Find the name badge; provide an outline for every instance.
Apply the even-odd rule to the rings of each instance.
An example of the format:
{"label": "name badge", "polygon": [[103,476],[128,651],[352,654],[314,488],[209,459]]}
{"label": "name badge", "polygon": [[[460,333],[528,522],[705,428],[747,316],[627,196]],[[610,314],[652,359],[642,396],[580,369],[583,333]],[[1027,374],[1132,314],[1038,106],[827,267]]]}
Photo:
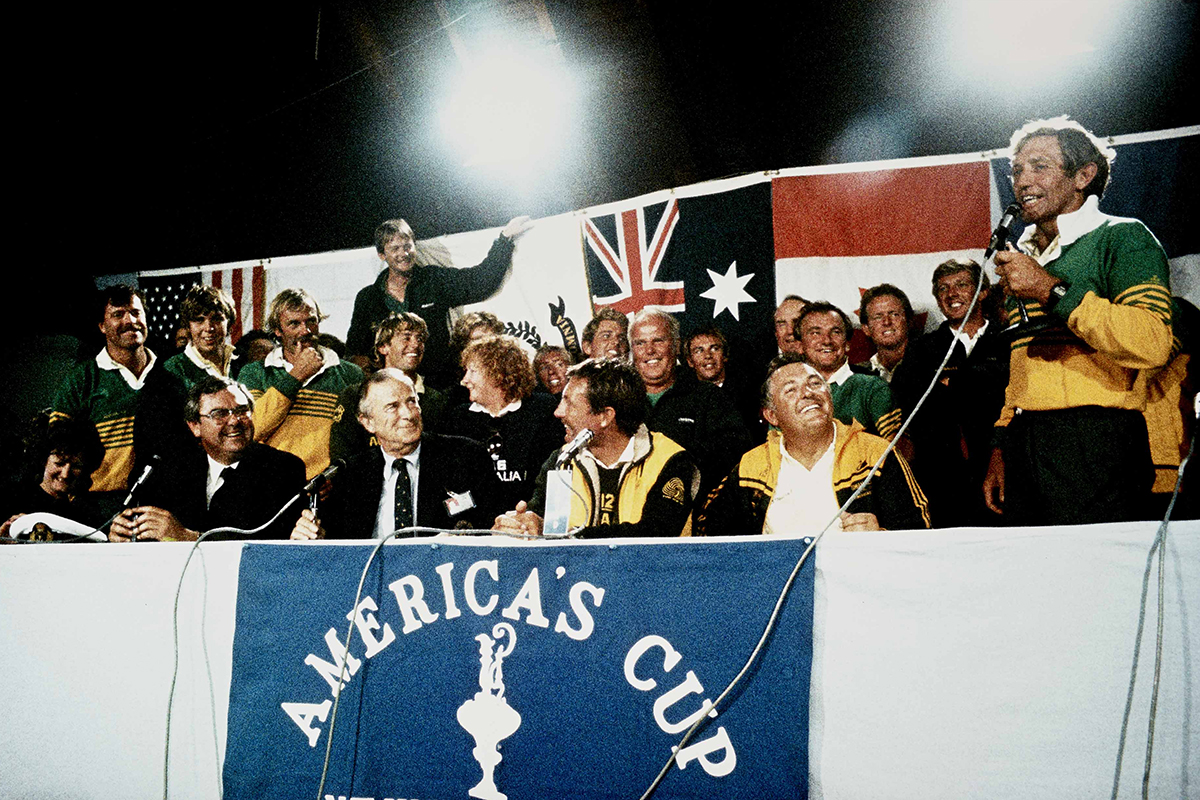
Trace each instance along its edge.
{"label": "name badge", "polygon": [[475,504],[469,490],[460,494],[452,492],[448,492],[448,499],[443,502],[449,515],[453,517],[475,507]]}

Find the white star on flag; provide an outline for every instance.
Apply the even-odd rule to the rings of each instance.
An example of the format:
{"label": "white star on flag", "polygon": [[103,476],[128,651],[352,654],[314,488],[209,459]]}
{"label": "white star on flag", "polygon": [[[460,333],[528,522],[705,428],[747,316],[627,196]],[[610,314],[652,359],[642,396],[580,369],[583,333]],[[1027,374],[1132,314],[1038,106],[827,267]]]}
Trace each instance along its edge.
{"label": "white star on flag", "polygon": [[739,276],[736,272],[736,259],[731,264],[724,275],[706,269],[714,286],[699,295],[714,301],[713,319],[716,319],[722,311],[728,309],[735,319],[740,321],[738,307],[741,302],[754,303],[755,299],[745,291],[746,284],[754,277],[755,273]]}

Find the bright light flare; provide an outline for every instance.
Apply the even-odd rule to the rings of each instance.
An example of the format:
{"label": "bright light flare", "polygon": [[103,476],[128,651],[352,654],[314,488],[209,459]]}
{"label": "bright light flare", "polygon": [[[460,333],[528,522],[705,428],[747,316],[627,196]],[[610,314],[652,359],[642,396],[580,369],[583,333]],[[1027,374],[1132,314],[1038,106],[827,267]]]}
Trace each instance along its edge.
{"label": "bright light flare", "polygon": [[941,61],[960,80],[970,84],[979,81],[1002,81],[1007,85],[1031,83],[1043,84],[1049,79],[1070,75],[1095,53],[1112,46],[1126,15],[1126,0],[974,0],[967,2],[947,2],[941,8],[942,23],[936,27],[942,31],[944,48]]}
{"label": "bright light flare", "polygon": [[439,109],[439,122],[448,142],[462,155],[466,166],[528,166],[536,161],[540,165],[557,162],[559,153],[565,148],[574,110],[574,88],[561,59],[554,59],[552,53],[532,54],[496,50],[476,58],[462,77],[460,84]]}

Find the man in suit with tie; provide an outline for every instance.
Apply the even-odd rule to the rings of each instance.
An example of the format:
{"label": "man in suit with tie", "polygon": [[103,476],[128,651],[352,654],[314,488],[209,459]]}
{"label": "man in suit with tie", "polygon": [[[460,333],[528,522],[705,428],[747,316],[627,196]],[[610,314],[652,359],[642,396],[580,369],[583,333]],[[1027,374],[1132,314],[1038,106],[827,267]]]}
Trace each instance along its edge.
{"label": "man in suit with tie", "polygon": [[334,478],[329,494],[316,516],[306,509],[294,526],[291,538],[301,540],[327,537],[333,539],[384,537],[397,530],[415,528],[489,528],[499,511],[495,472],[484,446],[473,440],[460,437],[424,433],[419,399],[411,378],[396,368],[383,368],[364,380],[357,402],[358,421],[376,440],[379,445],[349,461]]}
{"label": "man in suit with tie", "polygon": [[[208,376],[190,388],[183,416],[200,447],[167,457],[138,490],[135,498],[142,504],[126,510],[114,520],[108,537],[114,542],[136,539],[171,541],[194,541],[202,532],[225,526],[250,531],[266,524],[305,487],[305,467],[300,458],[254,441],[253,402],[248,389],[227,378]],[[254,534],[255,538],[286,539],[303,506],[298,499],[271,526]]]}

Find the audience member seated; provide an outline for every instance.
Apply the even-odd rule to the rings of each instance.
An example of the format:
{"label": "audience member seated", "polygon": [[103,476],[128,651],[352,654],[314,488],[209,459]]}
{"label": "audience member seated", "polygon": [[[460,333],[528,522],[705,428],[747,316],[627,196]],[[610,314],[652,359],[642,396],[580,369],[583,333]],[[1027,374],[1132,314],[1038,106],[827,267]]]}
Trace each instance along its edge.
{"label": "audience member seated", "polygon": [[211,286],[194,285],[188,291],[180,305],[180,323],[188,332],[188,341],[182,352],[166,360],[163,367],[178,376],[188,390],[206,376],[229,377],[233,350],[228,341],[229,325],[237,318],[232,299],[220,289]]}
{"label": "audience member seated", "polygon": [[710,496],[695,522],[696,535],[773,534],[815,535],[836,519],[830,530],[867,531],[929,528],[927,501],[904,458],[892,451],[865,490],[839,515],[839,510],[863,482],[888,445],[888,441],[865,432],[858,422],[847,425],[834,417],[831,388],[820,372],[793,354],[783,354],[772,361],[763,394],[764,414],[774,427],[766,443],[747,453]]}
{"label": "audience member seated", "polygon": [[[912,420],[906,434],[913,446],[912,467],[929,499],[934,527],[1001,525],[1000,517],[988,509],[981,493],[990,458],[993,427],[1003,405],[1008,376],[1010,348],[998,325],[985,314],[991,290],[987,277],[978,263],[969,259],[949,259],[933,271],[933,296],[946,320],[935,330],[913,343],[890,385],[905,418],[910,417],[953,343],[953,353],[921,409]],[[966,313],[980,276],[984,284],[970,317]]]}
{"label": "audience member seated", "polygon": [[24,463],[18,482],[6,491],[0,502],[0,539],[7,537],[11,523],[24,514],[47,512],[88,525],[98,525],[104,521],[88,491],[91,482],[90,475],[100,464],[105,452],[94,427],[86,421],[63,419],[50,423],[50,415],[44,412],[34,417],[24,444]]}
{"label": "audience member seated", "polygon": [[603,307],[598,309],[592,319],[585,325],[581,339],[581,345],[584,355],[590,358],[628,358],[629,354],[628,332],[629,322],[625,314],[611,307]]}
{"label": "audience member seated", "polygon": [[[555,415],[564,424],[564,441],[569,443],[581,430],[591,430],[595,436],[570,464],[571,499],[567,526],[582,538],[626,536],[676,536],[689,533],[691,509],[699,487],[699,473],[687,451],[663,434],[649,431],[643,423],[649,406],[644,385],[636,370],[624,360],[588,360],[570,369],[569,378]],[[557,449],[543,466],[531,501],[496,519],[494,530],[537,535],[542,535],[548,481],[563,480],[551,468],[558,455]]]}
{"label": "audience member seated", "polygon": [[733,404],[712,384],[699,381],[688,371],[679,368],[677,361],[680,350],[679,324],[671,314],[655,309],[643,309],[634,314],[630,322],[630,343],[633,363],[645,384],[651,407],[646,423],[650,430],[660,432],[684,447],[697,463],[701,473],[701,495],[711,489],[750,446],[750,438]]}
{"label": "audience member seated", "polygon": [[500,488],[501,510],[514,508],[517,502],[531,497],[538,472],[544,460],[560,443],[560,425],[554,420],[555,398],[532,392],[536,383],[531,363],[519,343],[511,337],[489,335],[470,343],[463,353],[462,364],[466,372],[461,383],[468,390],[469,402],[449,409],[443,431],[475,439],[487,447]]}
{"label": "audience member seated", "polygon": [[730,365],[727,340],[720,328],[710,327],[685,337],[683,349],[688,365],[700,381],[710,383],[717,387],[738,411],[753,443],[758,444],[765,440],[768,427],[761,415],[758,386],[762,382],[751,378]]}
{"label": "audience member seated", "polygon": [[914,315],[911,303],[904,292],[893,285],[885,283],[868,289],[862,296],[858,316],[863,333],[873,344],[876,351],[867,362],[854,365],[863,371],[874,373],[886,382],[891,383],[894,372],[904,357],[910,342]]}
{"label": "audience member seated", "polygon": [[[375,328],[375,357],[370,366],[375,369],[386,367],[398,369],[408,376],[415,386],[422,413],[423,428],[427,431],[436,431],[447,404],[445,393],[426,385],[423,377],[418,371],[422,363],[428,333],[425,321],[409,311],[390,315]],[[332,426],[330,445],[331,461],[346,461],[378,444],[358,422],[356,413],[349,412],[357,407],[357,399],[361,392],[359,384],[345,389],[340,400],[345,413]]]}
{"label": "audience member seated", "polygon": [[798,329],[796,325],[801,313],[810,302],[797,295],[789,293],[779,304],[774,314],[774,327],[777,346],[780,353],[790,352],[799,354],[803,352],[802,345],[797,335]]}
{"label": "audience member seated", "polygon": [[464,269],[420,264],[413,231],[404,219],[392,219],[379,224],[374,235],[374,243],[380,260],[386,266],[373,283],[359,291],[356,297],[347,342],[352,361],[365,368],[372,356],[373,348],[372,328],[391,313],[413,312],[427,323],[430,338],[427,343],[426,376],[437,389],[453,384],[457,361],[452,358],[448,341],[449,315],[452,308],[486,300],[498,291],[510,267],[516,239],[531,226],[530,217],[522,216],[510,221],[493,244],[486,258],[477,267]]}
{"label": "audience member seated", "polygon": [[797,321],[797,327],[805,358],[831,386],[834,412],[837,419],[847,424],[857,419],[867,432],[891,439],[900,426],[900,411],[895,407],[888,384],[876,375],[856,372],[848,362],[849,342],[852,326],[846,314],[829,302],[819,301],[807,305]]}
{"label": "audience member seated", "polygon": [[263,361],[274,350],[275,342],[269,333],[260,329],[252,329],[241,336],[234,347],[233,362],[230,371],[232,377],[239,377],[241,369],[249,363]]}
{"label": "audience member seated", "polygon": [[[163,461],[138,489],[135,500],[139,504],[121,513],[113,522],[109,534],[110,541],[125,542],[132,540],[193,541],[201,534],[216,528],[231,527],[249,531],[269,523],[280,511],[284,512],[267,528],[252,536],[264,539],[286,539],[304,505],[301,497],[284,511],[284,507],[304,489],[305,466],[298,457],[255,442],[254,401],[243,386],[227,378],[208,376],[190,388],[184,411],[185,422],[200,446],[164,455]],[[241,534],[229,534],[227,538],[239,538]]]}
{"label": "audience member seated", "polygon": [[568,352],[565,347],[554,345],[542,345],[536,352],[534,360],[534,368],[539,384],[539,390],[554,396],[560,396],[566,384],[567,372],[572,365],[572,361]]}
{"label": "audience member seated", "polygon": [[296,540],[384,537],[397,530],[419,526],[443,529],[488,527],[500,508],[494,470],[484,446],[473,440],[424,432],[420,405],[413,381],[399,369],[384,367],[366,378],[356,404],[358,420],[379,445],[351,460],[333,477],[328,495],[321,503],[317,517],[306,508],[291,532]]}
{"label": "audience member seated", "polygon": [[159,366],[155,355],[146,345],[147,321],[141,292],[129,286],[119,285],[106,288],[97,295],[97,318],[106,346],[92,359],[79,365],[67,375],[53,402],[52,421],[69,418],[90,422],[97,430],[105,450],[103,460],[91,476],[93,492],[104,516],[117,512],[131,473],[136,471],[155,454],[164,454],[186,444],[188,437],[181,415],[185,391],[177,377]]}
{"label": "audience member seated", "polygon": [[330,434],[333,423],[344,413],[339,397],[346,388],[360,382],[364,374],[358,366],[342,360],[332,351],[319,346],[317,342],[322,315],[315,299],[303,289],[284,289],[271,302],[268,324],[280,344],[263,362],[248,364],[239,375],[241,382],[249,388],[258,406],[256,432],[257,439],[278,449],[295,454],[305,462],[308,477],[313,478],[330,464]]}

